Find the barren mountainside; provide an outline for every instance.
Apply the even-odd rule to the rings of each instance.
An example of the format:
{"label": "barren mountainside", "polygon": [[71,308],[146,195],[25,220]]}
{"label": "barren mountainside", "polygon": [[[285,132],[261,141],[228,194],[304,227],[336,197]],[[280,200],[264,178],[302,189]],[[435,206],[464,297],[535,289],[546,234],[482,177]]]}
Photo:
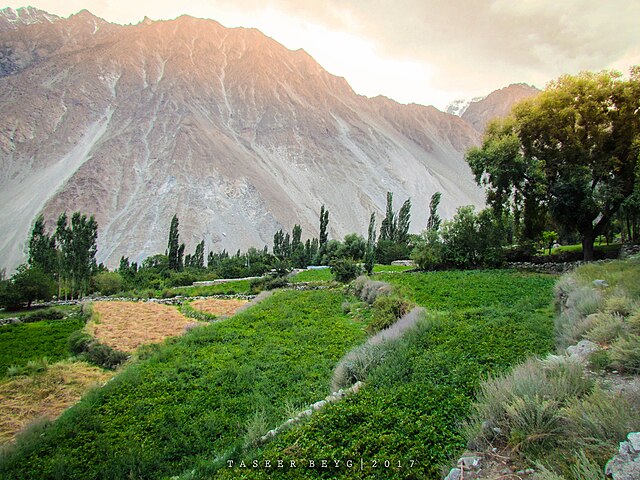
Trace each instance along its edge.
{"label": "barren mountainside", "polygon": [[176,212],[180,220],[180,232],[189,252],[204,237],[208,251],[270,245],[274,231],[301,223],[304,238],[318,233],[318,211],[323,203],[330,211],[330,237],[339,238],[353,230],[364,234],[371,211],[383,213],[386,191],[394,191],[397,204],[412,197],[412,231],[418,232],[426,225],[429,198],[436,190],[442,191],[441,215],[449,218],[460,204],[483,204],[483,197],[462,157],[467,148],[479,142],[480,134],[461,118],[424,106],[399,104],[384,97],[368,98],[355,94],[344,79],[329,74],[303,50],[291,51],[254,29],[226,28],[214,21],[183,16],[171,21],[144,21],[134,26],[113,25],[84,11],[65,20],[33,9],[21,14],[6,8],[0,16],[0,264],[11,269],[25,259],[25,242],[37,213],[44,212],[50,229],[59,213],[80,210],[95,215],[100,226],[98,260],[114,267],[123,254],[136,261],[165,250],[170,219]]}

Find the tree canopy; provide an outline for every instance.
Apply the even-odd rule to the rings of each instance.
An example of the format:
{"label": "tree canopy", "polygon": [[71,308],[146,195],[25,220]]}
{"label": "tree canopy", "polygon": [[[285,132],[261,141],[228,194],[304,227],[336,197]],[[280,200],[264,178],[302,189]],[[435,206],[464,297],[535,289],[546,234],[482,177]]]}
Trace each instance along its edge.
{"label": "tree canopy", "polygon": [[617,72],[585,72],[575,76],[566,75],[549,84],[544,92],[517,105],[506,119],[495,121],[487,127],[481,148],[471,148],[466,157],[478,184],[486,186],[488,203],[498,215],[510,208],[519,229],[518,234],[521,239],[535,240],[541,235],[549,218],[566,231],[577,231],[582,239],[585,260],[593,260],[593,244],[596,237],[603,233],[622,204],[633,193],[640,148],[640,67],[634,67],[626,80]]}

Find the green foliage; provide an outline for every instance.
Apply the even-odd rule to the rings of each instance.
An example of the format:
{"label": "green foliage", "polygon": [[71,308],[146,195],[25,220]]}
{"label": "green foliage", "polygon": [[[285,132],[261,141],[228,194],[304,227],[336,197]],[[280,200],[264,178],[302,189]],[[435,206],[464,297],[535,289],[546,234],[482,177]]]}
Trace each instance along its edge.
{"label": "green foliage", "polygon": [[41,213],[36,219],[34,226],[32,230],[28,245],[29,251],[29,259],[28,264],[32,267],[38,268],[46,274],[51,275],[56,272],[57,260],[55,237],[48,235],[45,231],[45,224],[44,217]]}
{"label": "green foliage", "polygon": [[0,294],[0,306],[9,309],[18,309],[25,306],[30,307],[31,303],[37,300],[47,301],[52,298],[55,290],[55,284],[52,278],[46,274],[38,267],[27,267],[25,264],[18,267],[16,273],[1,287]]}
{"label": "green foliage", "polygon": [[257,438],[259,422],[250,423],[255,413],[264,411],[264,426],[272,428],[281,423],[291,404],[307,405],[327,395],[333,366],[345,352],[363,339],[365,333],[341,311],[340,305],[347,298],[340,293],[325,290],[304,292],[280,291],[250,309],[227,320],[194,330],[147,352],[148,358],[131,365],[101,389],[92,392],[40,435],[18,442],[0,461],[0,476],[4,479],[46,478],[54,471],[61,478],[166,478],[211,462],[218,467],[225,467],[224,460],[242,450],[248,438]]}
{"label": "green foliage", "polygon": [[84,331],[80,330],[73,333],[68,340],[69,350],[76,355],[89,362],[106,369],[115,369],[129,358],[127,354],[100,343]]}
{"label": "green foliage", "polygon": [[443,244],[437,230],[432,228],[422,232],[412,252],[411,258],[419,269],[424,270],[434,270],[440,268],[444,265]]}
{"label": "green foliage", "polygon": [[30,361],[46,357],[52,362],[67,358],[71,353],[68,348],[67,340],[72,333],[79,330],[84,326],[84,322],[80,317],[65,320],[41,321],[31,323],[13,324],[0,327],[0,377],[4,376],[10,366],[24,366]]}
{"label": "green foliage", "polygon": [[362,267],[353,260],[347,259],[336,259],[331,264],[331,271],[336,281],[343,283],[347,283],[353,280],[362,273]]}
{"label": "green foliage", "polygon": [[640,335],[629,334],[620,337],[612,344],[610,352],[611,364],[612,366],[621,370],[636,374],[640,374]]}
{"label": "green foliage", "polygon": [[367,328],[368,333],[372,334],[389,327],[414,307],[413,303],[402,296],[397,294],[383,295],[378,296],[373,303],[373,319]]}
{"label": "green foliage", "polygon": [[596,237],[605,233],[620,206],[634,192],[640,122],[636,113],[640,102],[640,69],[633,68],[629,80],[622,80],[620,74],[607,72],[594,73],[584,72],[576,76],[563,76],[551,83],[543,93],[516,106],[508,118],[491,124],[486,130],[482,147],[471,149],[467,154],[467,160],[479,184],[485,185],[487,200],[499,217],[505,209],[512,210],[514,217],[523,221],[521,237],[534,240],[545,227],[547,212],[565,232],[579,232],[582,238],[585,260],[593,260],[593,244]]}
{"label": "green foliage", "polygon": [[97,291],[104,295],[112,295],[122,291],[123,283],[123,278],[119,273],[115,272],[110,272],[102,272],[96,275],[93,279],[95,287]]}
{"label": "green foliage", "polygon": [[429,216],[426,229],[429,231],[438,231],[440,227],[441,223],[441,219],[437,211],[441,198],[441,192],[437,191],[431,197],[429,207]]}
{"label": "green foliage", "polygon": [[[343,467],[308,473],[305,469],[270,470],[268,476],[275,479],[318,478],[441,478],[440,466],[462,450],[466,444],[459,426],[469,413],[470,404],[481,377],[500,371],[533,353],[544,353],[551,348],[551,312],[547,305],[551,298],[553,278],[537,275],[522,275],[512,272],[475,272],[425,274],[383,275],[384,279],[400,286],[412,297],[428,308],[436,307],[448,311],[428,318],[385,352],[384,361],[368,370],[366,386],[359,393],[314,414],[308,422],[279,436],[261,450],[251,450],[235,458],[282,459],[286,465],[290,460],[332,458],[339,460],[365,458],[364,470]],[[196,471],[194,478],[205,478],[215,474],[217,478],[266,478],[267,472],[212,468]],[[387,469],[374,469],[368,460],[390,461],[393,466]],[[461,306],[456,305],[461,298],[465,300]],[[416,463],[409,468],[411,459]],[[364,354],[363,365],[368,362]]]}

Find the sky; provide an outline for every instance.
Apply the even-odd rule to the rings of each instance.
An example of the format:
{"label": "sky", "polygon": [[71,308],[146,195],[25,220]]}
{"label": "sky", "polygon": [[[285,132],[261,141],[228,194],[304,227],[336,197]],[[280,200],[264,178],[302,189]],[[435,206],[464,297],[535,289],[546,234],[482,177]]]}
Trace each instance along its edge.
{"label": "sky", "polygon": [[[214,19],[227,27],[254,27],[291,49],[303,48],[331,73],[345,78],[356,92],[368,96],[384,95],[401,103],[416,103],[444,108],[454,99],[482,96],[513,83],[524,82],[544,89],[545,84],[563,74],[574,74],[584,70],[616,69],[626,73],[631,65],[640,64],[640,0],[299,0],[84,0],[29,0],[30,5],[64,17],[83,9],[109,21],[123,24],[139,22],[146,16],[153,20],[172,19],[182,14]],[[16,9],[26,3],[9,1],[6,5]]]}

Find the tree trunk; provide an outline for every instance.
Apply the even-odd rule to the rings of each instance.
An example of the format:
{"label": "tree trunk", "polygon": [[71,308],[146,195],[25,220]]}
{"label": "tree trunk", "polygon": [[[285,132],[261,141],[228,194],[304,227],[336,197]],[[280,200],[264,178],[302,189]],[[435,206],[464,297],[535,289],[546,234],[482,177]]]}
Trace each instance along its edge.
{"label": "tree trunk", "polygon": [[586,263],[594,260],[594,245],[595,235],[592,229],[591,231],[583,233],[582,243],[583,253],[583,259]]}

